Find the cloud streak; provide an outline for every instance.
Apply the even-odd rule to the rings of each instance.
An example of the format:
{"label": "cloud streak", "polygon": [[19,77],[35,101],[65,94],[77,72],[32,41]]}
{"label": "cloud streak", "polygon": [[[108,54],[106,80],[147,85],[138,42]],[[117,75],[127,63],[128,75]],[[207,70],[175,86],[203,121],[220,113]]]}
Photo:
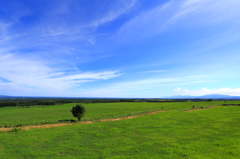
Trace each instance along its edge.
{"label": "cloud streak", "polygon": [[[29,58],[25,58],[19,57],[10,54],[1,57],[0,60],[1,65],[0,70],[1,76],[0,80],[5,83],[0,84],[0,89],[3,89],[10,85],[12,86],[11,91],[14,92],[15,88],[24,87],[28,90],[32,88],[34,90],[38,89],[42,90],[46,89],[47,90],[57,90],[63,92],[75,86],[79,86],[84,83],[88,82],[92,82],[100,80],[106,80],[114,78],[123,75],[118,71],[113,71],[91,72],[87,72],[71,71],[71,72],[64,70],[54,69],[47,66],[49,64],[33,59]],[[22,92],[18,92],[19,94]]]}
{"label": "cloud streak", "polygon": [[218,1],[212,0],[207,1],[193,0],[182,0],[180,1],[170,1],[164,4],[143,13],[130,20],[128,23],[124,24],[119,32],[117,37],[127,41],[137,36],[141,39],[149,38],[168,31],[172,31],[174,29],[189,31],[195,29],[195,30],[222,25],[224,30],[233,29],[236,31],[240,23],[238,19],[238,15],[240,14],[239,8],[240,6],[240,2],[235,0],[231,0],[227,2],[223,0]]}
{"label": "cloud streak", "polygon": [[93,20],[94,21],[90,22],[90,27],[91,25],[97,27],[98,27],[98,26],[108,22],[112,21],[116,19],[120,16],[126,13],[131,11],[132,8],[136,5],[137,1],[137,0],[124,0],[115,2],[117,4],[112,5],[112,6],[103,16],[98,18],[99,19]]}

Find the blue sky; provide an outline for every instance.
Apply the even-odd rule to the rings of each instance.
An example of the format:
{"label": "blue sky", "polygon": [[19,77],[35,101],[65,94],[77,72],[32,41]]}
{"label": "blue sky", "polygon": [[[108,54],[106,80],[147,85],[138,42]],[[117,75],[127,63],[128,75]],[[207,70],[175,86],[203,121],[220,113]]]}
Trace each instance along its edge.
{"label": "blue sky", "polygon": [[190,95],[223,94],[240,96],[240,1],[236,0],[153,0],[81,0],[14,0],[8,1],[0,0],[0,94],[4,95],[25,96],[48,96],[71,97],[124,97],[155,98],[176,95]]}

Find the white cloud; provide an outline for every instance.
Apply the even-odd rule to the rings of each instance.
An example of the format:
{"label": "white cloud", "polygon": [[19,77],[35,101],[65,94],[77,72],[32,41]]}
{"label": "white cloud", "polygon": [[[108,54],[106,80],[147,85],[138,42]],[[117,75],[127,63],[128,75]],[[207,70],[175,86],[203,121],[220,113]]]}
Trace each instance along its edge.
{"label": "white cloud", "polygon": [[[92,45],[96,44],[98,35],[93,33],[99,26],[111,21],[113,21],[122,15],[130,12],[138,2],[138,0],[111,0],[104,2],[95,1],[88,4],[93,3],[93,6],[83,7],[85,2],[78,2],[74,0],[72,1],[50,2],[42,2],[40,9],[38,6],[29,7],[29,5],[20,5],[25,3],[23,2],[15,2],[17,6],[25,6],[14,9],[14,5],[10,6],[14,12],[10,11],[5,11],[8,13],[7,22],[0,21],[0,41],[1,49],[8,47],[12,50],[7,49],[7,52],[11,51],[17,54],[26,53],[21,50],[34,50],[34,55],[45,56],[49,56],[50,53],[58,60],[64,56],[61,55],[72,54],[67,58],[74,58],[74,56],[78,56],[82,58],[86,57],[86,53],[95,55],[93,56],[88,55],[87,59],[95,59],[102,55],[91,52],[86,49],[90,43]],[[31,23],[25,23],[23,19],[31,17],[35,19],[28,22]],[[74,51],[70,48],[76,49]],[[37,7],[37,9],[33,8]]]}
{"label": "white cloud", "polygon": [[[51,10],[44,10],[42,11],[45,18],[41,19],[41,23],[40,23],[39,27],[35,28],[35,32],[39,33],[42,36],[55,36],[53,37],[60,36],[68,36],[69,39],[75,39],[80,37],[83,40],[89,41],[91,43],[93,43],[94,39],[90,34],[95,31],[99,26],[111,21],[113,21],[118,18],[118,17],[131,11],[139,0],[120,0],[122,1],[114,0],[109,1],[103,2],[93,1],[91,6],[84,8],[82,3],[77,1],[70,1],[55,3],[54,6],[51,6]],[[90,36],[91,40],[88,40]]]}
{"label": "white cloud", "polygon": [[180,95],[184,95],[199,96],[211,94],[221,94],[225,95],[240,96],[240,88],[232,89],[234,88],[227,88],[211,89],[203,88],[199,90],[192,90],[186,89],[178,88],[173,91],[177,92]]}
{"label": "white cloud", "polygon": [[[122,27],[119,31],[118,36],[121,36],[124,40],[131,39],[136,37],[141,38],[147,38],[151,36],[153,36],[161,32],[163,23],[167,20],[172,13],[165,14],[171,6],[173,2],[169,2],[171,3],[168,3],[163,6],[159,6],[147,12],[145,12],[136,17],[132,19],[128,22],[122,26]],[[144,33],[143,31],[144,29]]]}
{"label": "white cloud", "polygon": [[96,79],[105,80],[116,77],[122,75],[117,71],[102,71],[104,72],[99,72],[95,73],[91,72],[85,73],[81,73],[68,76],[62,77],[59,79],[68,80],[72,80],[87,79],[91,79],[98,80]]}
{"label": "white cloud", "polygon": [[12,81],[9,83],[1,83],[0,88],[1,92],[4,93],[4,91],[13,92],[11,93],[15,94],[17,89],[20,96],[25,91],[29,93],[33,91],[37,94],[39,92],[46,92],[47,89],[48,92],[56,92],[60,93],[77,86],[79,87],[82,84],[88,82],[93,82],[101,80],[106,80],[117,77],[123,75],[117,71],[110,71],[88,72],[81,72],[77,71],[69,72],[69,70],[65,71],[61,69],[53,68],[51,67],[45,62],[28,57],[17,56],[10,54],[4,54],[4,56],[0,56],[0,72],[1,78],[5,79],[5,81]]}
{"label": "white cloud", "polygon": [[110,6],[111,7],[107,9],[109,10],[104,14],[100,16],[102,17],[97,17],[99,18],[95,20],[90,23],[90,25],[92,25],[98,27],[100,25],[104,24],[104,23],[112,21],[119,17],[119,16],[124,14],[130,11],[134,7],[138,0],[120,0],[122,1],[117,1],[114,5]]}
{"label": "white cloud", "polygon": [[180,1],[171,1],[157,7],[151,10],[145,12],[139,15],[132,19],[124,25],[123,25],[118,34],[118,38],[121,37],[121,40],[131,40],[131,37],[137,37],[140,39],[148,38],[172,29],[183,29],[187,31],[191,28],[191,30],[198,28],[202,29],[203,27],[216,26],[219,28],[219,24],[225,26],[224,30],[233,29],[237,32],[240,24],[239,18],[240,10],[240,1],[235,0],[231,0],[227,1],[223,0],[215,1],[217,0],[182,0]]}

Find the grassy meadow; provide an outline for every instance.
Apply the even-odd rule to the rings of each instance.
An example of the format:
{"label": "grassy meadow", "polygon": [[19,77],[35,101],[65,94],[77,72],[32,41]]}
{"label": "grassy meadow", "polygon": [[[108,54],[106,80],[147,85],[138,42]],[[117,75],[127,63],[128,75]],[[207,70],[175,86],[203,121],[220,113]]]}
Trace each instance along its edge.
{"label": "grassy meadow", "polygon": [[[205,107],[213,105],[224,104],[224,101],[214,101],[212,102],[150,103],[108,103],[84,104],[86,109],[86,113],[82,120],[89,120],[113,118],[157,110],[165,109],[166,112],[125,120],[102,122],[84,125],[72,125],[60,127],[31,129],[26,131],[21,129],[10,132],[0,132],[0,159],[20,159],[69,158],[94,158],[153,158],[174,159],[178,158],[195,159],[221,159],[240,158],[240,129],[239,125],[240,117],[240,107],[235,106],[222,106],[188,112],[182,111],[192,109],[192,106],[199,107]],[[55,122],[62,119],[75,119],[71,116],[70,109],[76,104],[64,104],[66,105],[44,106],[46,107],[36,106],[28,108],[9,107],[0,109],[0,122],[14,125],[18,122],[24,125],[28,123],[33,124],[37,124],[43,122]],[[240,101],[229,101],[226,103],[239,104]]]}
{"label": "grassy meadow", "polygon": [[[100,103],[82,104],[85,106],[86,110],[85,116],[81,120],[89,121],[93,120],[113,118],[122,117],[130,115],[140,114],[145,112],[149,112],[159,110],[183,110],[192,109],[193,104],[196,108],[199,107],[204,107],[214,105],[220,105],[226,103],[223,101],[215,101],[211,102],[173,102],[161,103],[155,102],[157,103],[143,102],[131,102],[127,103],[123,102],[115,103]],[[37,125],[58,123],[59,120],[72,119],[76,119],[72,115],[70,111],[72,107],[76,105],[74,102],[70,104],[57,105],[49,106],[41,106],[19,107],[5,107],[0,109],[0,127],[14,127],[33,125]],[[231,101],[231,103],[238,103],[238,101]]]}

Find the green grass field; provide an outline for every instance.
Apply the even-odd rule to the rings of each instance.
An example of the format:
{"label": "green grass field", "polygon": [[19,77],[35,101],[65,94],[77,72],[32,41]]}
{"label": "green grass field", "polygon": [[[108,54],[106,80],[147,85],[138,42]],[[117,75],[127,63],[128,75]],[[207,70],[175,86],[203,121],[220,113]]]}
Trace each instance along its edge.
{"label": "green grass field", "polygon": [[[160,103],[131,103],[133,102],[127,103],[107,103],[87,104],[83,104],[86,109],[86,113],[82,120],[92,120],[112,118],[121,117],[129,115],[140,114],[144,112],[164,109],[165,110],[182,110],[191,109],[194,104],[196,108],[197,107],[205,107],[211,105],[217,105],[224,104],[224,101],[215,101],[211,102],[182,102]],[[72,115],[70,111],[72,107],[77,105],[73,103],[71,104],[58,105],[50,106],[32,106],[28,108],[16,107],[10,107],[0,108],[0,127],[14,127],[32,125],[36,125],[56,123],[60,120],[69,119],[76,119]],[[231,103],[237,103],[237,101],[231,101]]]}
{"label": "green grass field", "polygon": [[[71,158],[89,158],[93,159],[102,158],[151,158],[176,159],[180,158],[193,159],[221,159],[240,158],[240,129],[239,125],[240,119],[240,107],[225,107],[222,106],[209,109],[198,110],[189,112],[177,111],[167,111],[162,113],[124,120],[107,122],[103,122],[85,125],[73,125],[60,127],[41,129],[22,130],[14,132],[0,132],[0,159],[18,159]],[[197,107],[203,107],[212,105],[223,104],[223,102],[198,102],[194,103],[187,102],[183,103],[117,103],[95,104],[89,104],[85,105],[87,112],[83,119],[90,120],[96,118],[110,118],[143,111],[159,110],[163,106],[165,110],[182,110],[191,109],[193,104]],[[10,117],[16,115],[15,120],[26,120],[24,119],[39,121],[41,117],[47,118],[51,117],[50,121],[65,118],[72,118],[71,114],[64,116],[64,111],[68,114],[70,109],[74,104],[56,106],[27,108],[22,109],[14,108],[5,108],[1,109],[0,118],[2,123],[2,116],[8,114],[9,122],[16,122]],[[26,113],[21,119],[16,113]],[[34,114],[39,114],[39,118],[33,118]],[[54,111],[57,115],[54,118]],[[235,101],[235,103],[240,103],[240,101]],[[52,114],[48,116],[47,112]]]}

